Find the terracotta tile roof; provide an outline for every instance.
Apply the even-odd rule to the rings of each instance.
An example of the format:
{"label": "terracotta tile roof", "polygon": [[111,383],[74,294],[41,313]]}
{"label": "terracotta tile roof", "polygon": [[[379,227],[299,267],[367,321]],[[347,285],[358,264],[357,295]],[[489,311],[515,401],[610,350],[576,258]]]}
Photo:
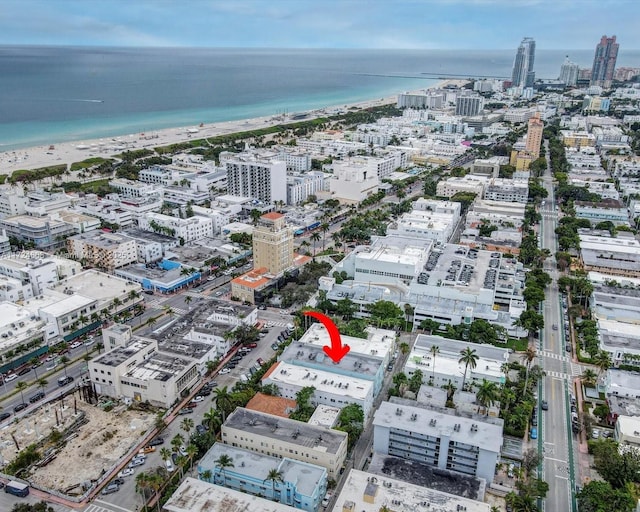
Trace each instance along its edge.
{"label": "terracotta tile roof", "polygon": [[278,416],[288,418],[290,413],[296,409],[297,405],[295,400],[282,397],[271,396],[262,393],[258,393],[244,406],[248,409]]}
{"label": "terracotta tile roof", "polygon": [[276,212],[271,212],[261,216],[261,218],[272,220],[276,220],[284,217],[284,215]]}

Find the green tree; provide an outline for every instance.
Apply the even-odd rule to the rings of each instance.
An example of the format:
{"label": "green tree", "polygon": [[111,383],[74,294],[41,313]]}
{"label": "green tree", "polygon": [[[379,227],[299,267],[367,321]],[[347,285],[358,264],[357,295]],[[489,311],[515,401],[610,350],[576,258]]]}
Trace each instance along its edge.
{"label": "green tree", "polygon": [[190,432],[194,427],[194,421],[190,418],[184,418],[181,423],[180,425],[182,429],[186,432],[187,436],[188,436]]}
{"label": "green tree", "polygon": [[423,380],[423,375],[422,370],[416,369],[413,374],[409,380],[408,385],[410,391],[414,393],[418,393]]}
{"label": "green tree", "polygon": [[435,382],[435,376],[436,358],[440,351],[439,346],[435,345],[431,345],[430,352],[432,356],[432,378]]}
{"label": "green tree", "polygon": [[216,468],[223,476],[223,486],[226,486],[226,474],[225,469],[230,467],[234,467],[233,458],[232,458],[225,454],[223,454],[214,462]]}
{"label": "green tree", "polygon": [[60,362],[63,366],[63,368],[65,375],[66,378],[67,376],[67,366],[70,360],[67,356],[63,356],[60,358]]}
{"label": "green tree", "polygon": [[499,392],[498,386],[493,382],[488,381],[484,379],[483,380],[476,393],[476,399],[478,403],[485,409],[485,414],[488,415],[490,407],[498,400]]}
{"label": "green tree", "polygon": [[234,406],[232,402],[231,396],[226,385],[215,390],[213,399],[216,403],[218,409],[222,415],[223,424],[226,419],[227,415],[231,413]]}
{"label": "green tree", "polygon": [[613,489],[611,485],[607,482],[593,480],[586,484],[577,495],[580,512],[605,512],[609,511],[624,512],[632,512],[635,508],[635,501],[633,496],[625,489]]}
{"label": "green tree", "polygon": [[315,387],[311,386],[306,386],[296,393],[296,400],[297,408],[290,416],[290,418],[306,422],[312,415],[315,408],[310,401],[315,392]]}
{"label": "green tree", "polygon": [[278,468],[274,468],[268,471],[267,477],[266,477],[263,482],[271,482],[272,488],[272,494],[271,498],[275,500],[275,483],[284,483],[283,476],[282,472],[277,469]]}
{"label": "green tree", "polygon": [[611,356],[609,352],[601,350],[592,358],[592,362],[598,367],[598,375],[601,376],[603,372],[605,372],[612,366]]}
{"label": "green tree", "polygon": [[401,325],[404,319],[404,311],[397,305],[391,301],[380,300],[368,306],[367,305],[367,310],[371,316],[371,321],[379,327],[385,326],[394,326]]}
{"label": "green tree", "polygon": [[23,391],[28,388],[28,384],[27,383],[23,381],[19,381],[14,388],[20,392],[21,400],[22,404],[24,401]]}
{"label": "green tree", "polygon": [[466,389],[465,388],[465,384],[467,375],[467,370],[470,365],[472,370],[476,368],[477,362],[479,358],[475,350],[468,347],[460,351],[461,356],[458,362],[460,363],[464,363],[465,367],[463,377],[462,390]]}
{"label": "green tree", "polygon": [[526,375],[524,388],[525,392],[528,388],[528,384],[529,376],[530,371],[532,362],[536,359],[536,350],[532,346],[528,346],[526,350],[522,356],[522,359],[525,364],[526,368]]}
{"label": "green tree", "polygon": [[342,408],[338,418],[336,429],[346,432],[348,435],[348,448],[351,449],[355,444],[362,433],[364,424],[364,415],[362,407],[358,404],[350,404]]}
{"label": "green tree", "polygon": [[582,383],[587,387],[594,387],[597,381],[597,376],[596,372],[589,368],[588,368],[582,373],[581,377]]}

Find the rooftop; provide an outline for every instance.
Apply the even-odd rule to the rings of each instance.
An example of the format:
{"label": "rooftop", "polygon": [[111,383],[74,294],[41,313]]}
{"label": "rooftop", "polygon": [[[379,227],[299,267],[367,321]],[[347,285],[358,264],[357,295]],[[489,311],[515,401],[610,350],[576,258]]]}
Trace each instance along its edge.
{"label": "rooftop", "polygon": [[[358,338],[344,335],[341,336],[342,342],[350,346],[350,354],[361,354],[376,358],[384,359],[391,350],[395,344],[395,332],[390,330],[380,329],[369,327],[367,339]],[[330,344],[330,339],[327,329],[320,323],[313,323],[298,341],[301,344],[310,344],[319,347]]]}
{"label": "rooftop", "polygon": [[155,353],[138,365],[129,370],[125,375],[129,377],[144,381],[154,380],[167,381],[174,377],[176,377],[189,366],[195,364],[190,360],[176,357],[163,353]]}
{"label": "rooftop", "polygon": [[78,294],[68,296],[64,296],[58,301],[42,308],[41,311],[54,317],[58,317],[88,306],[94,303],[95,299],[85,297]]}
{"label": "rooftop", "polygon": [[[279,357],[279,360],[298,366],[313,369],[325,370],[334,373],[347,375],[352,374],[368,380],[373,380],[378,374],[383,361],[379,358],[350,351],[337,363],[336,363],[326,355],[322,347],[300,342],[292,342]],[[349,344],[347,336],[343,336],[342,339],[343,344]],[[329,339],[326,344],[329,345]]]}
{"label": "rooftop", "polygon": [[[383,479],[390,478],[424,488],[471,500],[482,500],[484,496],[486,481],[469,476],[444,470],[423,464],[416,461],[404,459],[392,456],[375,453],[368,469],[370,473],[377,475]],[[455,506],[451,509],[444,509],[448,512],[456,510]],[[481,501],[474,502],[483,505]]]}
{"label": "rooftop", "polygon": [[152,344],[155,344],[155,341],[143,338],[136,337],[131,340],[127,346],[119,346],[93,359],[93,362],[109,366],[116,367],[136,354],[141,350]]}
{"label": "rooftop", "polygon": [[285,458],[279,458],[261,454],[222,443],[215,443],[198,463],[198,471],[208,469],[214,471],[216,467],[216,462],[222,455],[226,455],[233,459],[234,467],[225,469],[227,473],[231,472],[255,479],[260,482],[264,482],[270,470],[276,468],[281,471],[284,482],[294,483],[298,491],[304,495],[311,496],[321,480],[326,477],[326,470],[318,466]]}
{"label": "rooftop", "polygon": [[470,418],[458,415],[452,410],[450,414],[441,410],[417,407],[383,401],[375,413],[373,424],[377,426],[406,430],[436,437],[443,435],[449,436],[453,441],[460,442],[479,447],[483,449],[499,453],[502,445],[502,426],[482,421],[479,417]]}
{"label": "rooftop", "polygon": [[277,396],[268,395],[258,392],[254,396],[246,405],[246,409],[284,418],[288,418],[290,413],[296,409],[297,405],[295,400]]}
{"label": "rooftop", "polygon": [[314,412],[308,421],[308,424],[314,426],[319,426],[329,428],[333,428],[337,422],[342,409],[324,404],[318,404]]}
{"label": "rooftop", "polygon": [[288,506],[262,498],[198,480],[193,478],[187,477],[182,483],[163,507],[168,512],[292,512],[292,508]]}
{"label": "rooftop", "polygon": [[139,292],[141,288],[139,284],[128,281],[124,279],[95,270],[87,270],[73,276],[64,279],[49,288],[69,295],[78,294],[101,301],[107,301],[119,298],[133,291]]}
{"label": "rooftop", "polygon": [[249,435],[253,434],[261,436],[268,437],[324,453],[337,454],[340,448],[346,441],[347,433],[322,427],[310,425],[306,423],[254,411],[239,407],[228,417],[222,428],[232,428],[245,431]]}
{"label": "rooftop", "polygon": [[269,380],[275,383],[281,383],[303,388],[306,385],[315,387],[317,391],[337,395],[348,397],[358,400],[365,400],[368,396],[373,394],[373,383],[372,381],[350,377],[320,370],[313,370],[283,362],[280,362],[272,367],[271,371],[263,377],[263,381]]}

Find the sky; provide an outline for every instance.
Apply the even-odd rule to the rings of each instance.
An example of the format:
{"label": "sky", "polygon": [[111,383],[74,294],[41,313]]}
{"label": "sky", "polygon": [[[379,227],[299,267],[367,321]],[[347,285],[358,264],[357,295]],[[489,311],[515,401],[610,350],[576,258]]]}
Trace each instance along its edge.
{"label": "sky", "polygon": [[638,30],[640,16],[640,0],[0,0],[0,44],[108,46],[311,48],[436,49],[503,49],[516,48],[523,36],[534,37],[539,49],[593,49],[602,35],[616,35],[622,47],[639,49]]}

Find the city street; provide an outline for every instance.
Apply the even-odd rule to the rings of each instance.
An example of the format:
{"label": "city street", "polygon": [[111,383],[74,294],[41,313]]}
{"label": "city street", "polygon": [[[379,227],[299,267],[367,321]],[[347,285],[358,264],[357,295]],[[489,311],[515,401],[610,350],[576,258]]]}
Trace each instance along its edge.
{"label": "city street", "polygon": [[[539,384],[539,397],[538,404],[539,420],[538,450],[544,457],[540,477],[547,481],[549,489],[546,499],[543,503],[544,509],[551,511],[576,510],[575,495],[575,460],[574,441],[570,420],[568,395],[572,386],[573,378],[581,373],[580,366],[571,362],[571,353],[565,350],[564,322],[557,282],[559,275],[556,269],[555,254],[557,250],[557,240],[555,232],[558,216],[554,195],[553,180],[548,167],[543,179],[543,184],[548,193],[545,205],[539,210],[542,216],[540,235],[541,248],[550,250],[551,256],[545,260],[544,269],[552,278],[552,283],[547,288],[543,312],[545,324],[538,346],[538,362],[546,374]],[[540,404],[542,400],[547,400],[549,409],[545,411],[541,410]]]}

